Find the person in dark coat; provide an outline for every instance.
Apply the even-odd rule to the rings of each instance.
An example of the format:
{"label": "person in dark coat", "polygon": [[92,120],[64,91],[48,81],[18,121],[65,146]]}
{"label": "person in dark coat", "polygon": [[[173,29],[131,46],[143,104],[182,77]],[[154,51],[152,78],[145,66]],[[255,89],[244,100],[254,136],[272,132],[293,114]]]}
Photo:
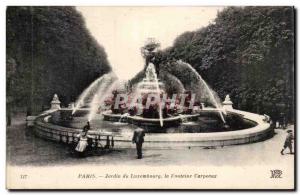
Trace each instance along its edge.
{"label": "person in dark coat", "polygon": [[285,114],[281,112],[280,114],[279,121],[279,128],[287,129],[286,128],[286,118]]}
{"label": "person in dark coat", "polygon": [[137,156],[138,159],[142,159],[142,145],[144,141],[145,132],[142,128],[138,128],[136,129],[135,129],[132,140],[133,141],[131,142],[136,144]]}
{"label": "person in dark coat", "polygon": [[88,120],[87,123],[83,128],[83,131],[86,132],[88,132],[90,129],[90,124]]}
{"label": "person in dark coat", "polygon": [[282,151],[281,149],[281,154],[284,155],[284,153],[283,153],[286,148],[289,148],[290,152],[290,154],[293,154],[292,150],[292,148],[293,150],[292,145],[294,138],[292,131],[293,130],[288,130],[287,132],[288,134],[285,140],[285,141]]}

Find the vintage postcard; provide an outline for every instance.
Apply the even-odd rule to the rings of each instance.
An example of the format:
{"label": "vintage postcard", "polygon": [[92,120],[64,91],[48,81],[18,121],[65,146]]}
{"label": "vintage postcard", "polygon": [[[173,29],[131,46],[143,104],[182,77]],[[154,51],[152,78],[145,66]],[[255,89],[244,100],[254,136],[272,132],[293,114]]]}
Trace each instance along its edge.
{"label": "vintage postcard", "polygon": [[7,189],[173,189],[216,190],[220,189],[241,190],[295,190],[295,182],[295,73],[294,47],[295,33],[295,7],[267,6],[204,7],[196,6],[133,7],[69,6],[7,6],[6,13],[6,184]]}

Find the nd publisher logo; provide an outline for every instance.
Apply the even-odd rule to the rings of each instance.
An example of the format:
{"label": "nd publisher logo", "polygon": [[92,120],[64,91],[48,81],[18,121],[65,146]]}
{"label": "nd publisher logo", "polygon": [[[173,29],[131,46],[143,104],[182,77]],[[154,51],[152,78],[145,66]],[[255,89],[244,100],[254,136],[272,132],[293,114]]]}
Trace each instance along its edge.
{"label": "nd publisher logo", "polygon": [[281,177],[282,175],[282,170],[270,170],[271,172],[271,177],[269,178],[283,178]]}

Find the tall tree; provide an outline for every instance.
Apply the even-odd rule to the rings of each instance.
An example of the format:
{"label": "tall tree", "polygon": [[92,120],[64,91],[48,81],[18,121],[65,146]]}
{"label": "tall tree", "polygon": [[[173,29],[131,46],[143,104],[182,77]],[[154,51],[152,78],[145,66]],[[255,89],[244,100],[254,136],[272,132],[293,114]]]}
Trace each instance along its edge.
{"label": "tall tree", "polygon": [[[7,7],[7,59],[14,59],[16,66],[16,70],[14,76],[14,83],[13,87],[7,87],[7,91],[11,98],[12,104],[18,107],[26,107],[29,114],[34,114],[47,107],[54,93],[58,94],[63,104],[66,105],[72,101],[96,78],[110,71],[111,70],[104,48],[96,42],[87,29],[83,18],[79,12],[73,7],[31,7],[24,6],[20,7]],[[11,63],[7,61],[7,66],[11,66]]]}
{"label": "tall tree", "polygon": [[235,104],[238,108],[250,111],[269,114],[275,119],[279,112],[285,112],[292,121],[294,117],[294,11],[293,7],[229,7],[220,12],[214,22],[207,26],[196,31],[183,33],[174,42],[173,46],[164,51],[162,63],[166,65],[170,59],[181,59],[191,64],[198,71],[214,90],[218,93],[221,98],[224,98],[226,94],[230,94]]}

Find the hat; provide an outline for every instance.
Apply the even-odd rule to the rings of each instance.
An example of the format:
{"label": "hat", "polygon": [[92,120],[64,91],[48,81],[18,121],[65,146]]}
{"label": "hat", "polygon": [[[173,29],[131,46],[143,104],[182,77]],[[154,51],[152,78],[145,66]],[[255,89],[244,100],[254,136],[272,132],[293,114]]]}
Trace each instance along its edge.
{"label": "hat", "polygon": [[291,130],[287,130],[287,134],[288,133],[294,132]]}

